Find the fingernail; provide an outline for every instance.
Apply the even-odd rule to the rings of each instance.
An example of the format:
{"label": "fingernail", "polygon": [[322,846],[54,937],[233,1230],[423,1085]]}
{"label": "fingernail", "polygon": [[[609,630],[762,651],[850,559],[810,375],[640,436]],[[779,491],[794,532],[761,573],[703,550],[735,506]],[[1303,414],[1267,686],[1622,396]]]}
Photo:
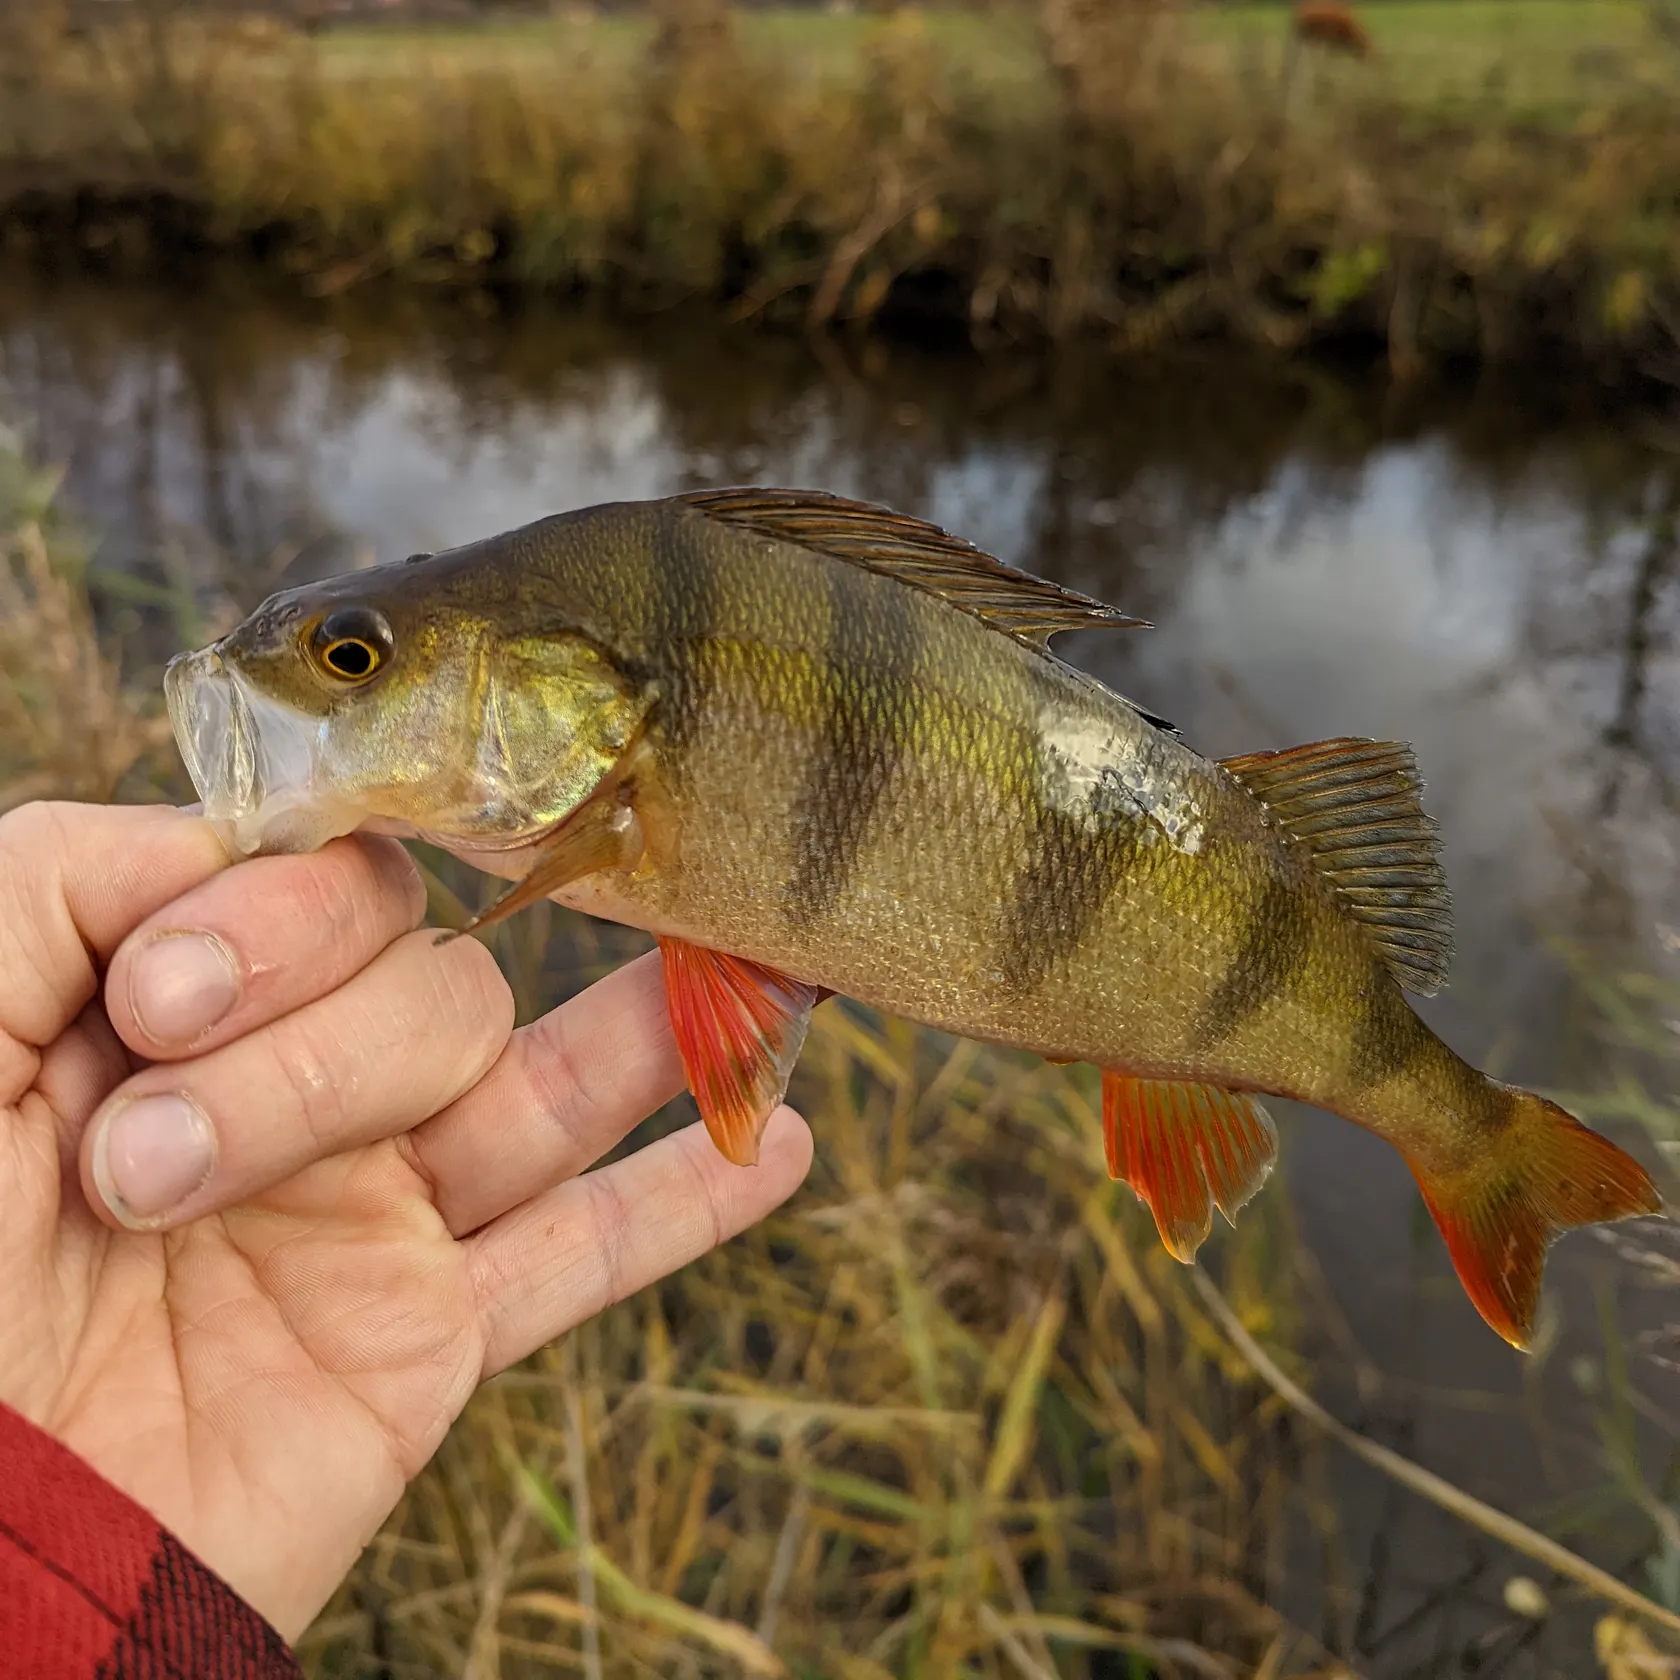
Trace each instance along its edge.
{"label": "fingernail", "polygon": [[173,1094],[138,1098],[108,1115],[93,1141],[92,1174],[98,1191],[115,1218],[132,1228],[141,1229],[154,1225],[208,1180],[217,1160],[216,1138],[209,1120],[199,1108],[183,1096]]}
{"label": "fingernail", "polygon": [[188,1044],[226,1016],[240,994],[240,972],[232,954],[219,938],[206,933],[171,933],[156,938],[138,952],[130,971],[129,1004],[136,1021],[148,1038],[161,1045]]}

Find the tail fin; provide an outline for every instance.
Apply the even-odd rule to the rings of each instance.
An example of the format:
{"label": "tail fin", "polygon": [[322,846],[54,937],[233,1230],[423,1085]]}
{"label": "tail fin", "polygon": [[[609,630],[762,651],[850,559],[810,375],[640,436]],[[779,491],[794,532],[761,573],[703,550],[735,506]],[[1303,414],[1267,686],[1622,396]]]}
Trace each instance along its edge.
{"label": "tail fin", "polygon": [[1528,1347],[1539,1300],[1546,1246],[1565,1228],[1663,1211],[1662,1199],[1644,1168],[1612,1143],[1581,1124],[1559,1106],[1530,1092],[1508,1087],[1513,1101],[1510,1121],[1488,1143],[1486,1157],[1461,1174],[1433,1181],[1415,1168],[1424,1199],[1444,1239],[1461,1282],[1489,1326],[1517,1348]]}

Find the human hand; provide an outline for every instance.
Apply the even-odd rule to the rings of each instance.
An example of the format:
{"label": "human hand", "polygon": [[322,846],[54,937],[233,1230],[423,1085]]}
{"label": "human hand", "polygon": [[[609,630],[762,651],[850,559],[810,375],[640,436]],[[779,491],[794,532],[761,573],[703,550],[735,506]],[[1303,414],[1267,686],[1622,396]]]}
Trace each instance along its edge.
{"label": "human hand", "polygon": [[310,856],[259,859],[232,869],[207,823],[165,807],[30,806],[0,818],[0,1398],[59,1438],[156,1516],[291,1640],[310,1622],[482,1380],[761,1218],[796,1188],[810,1163],[810,1133],[788,1109],[773,1117],[755,1170],[726,1165],[697,1124],[593,1174],[583,1171],[683,1084],[655,956],[632,963],[538,1023],[512,1032],[513,1001],[487,950],[415,931],[425,900],[415,869],[394,841],[353,837]]}

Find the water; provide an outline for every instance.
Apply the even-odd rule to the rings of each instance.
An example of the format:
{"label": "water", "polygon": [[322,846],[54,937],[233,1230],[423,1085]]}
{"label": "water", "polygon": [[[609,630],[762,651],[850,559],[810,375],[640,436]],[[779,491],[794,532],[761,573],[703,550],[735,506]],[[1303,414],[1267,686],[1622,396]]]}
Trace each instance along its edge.
{"label": "water", "polygon": [[[1674,541],[1680,462],[1640,425],[1556,392],[1457,389],[1400,399],[1372,382],[1209,355],[1138,369],[1078,357],[1058,366],[877,344],[812,346],[688,319],[616,324],[583,314],[434,313],[389,296],[304,307],[211,288],[194,295],[12,278],[0,283],[0,394],[69,472],[70,498],[102,525],[101,566],[154,568],[161,545],[211,618],[248,607],[277,582],[440,547],[571,506],[722,482],[796,483],[870,497],[934,518],[1006,557],[1153,619],[1157,629],[1068,638],[1062,650],[1174,722],[1213,757],[1346,733],[1414,741],[1441,825],[1460,934],[1453,989],[1422,1009],[1454,1046],[1505,1078],[1580,1086],[1595,1074],[1574,988],[1554,942],[1578,941],[1606,961],[1670,964],[1680,922],[1680,569]],[[1305,1111],[1291,1118],[1286,1177],[1325,1295],[1314,1316],[1341,1320],[1382,1381],[1354,1382],[1346,1338],[1333,1337],[1322,1391],[1343,1410],[1481,1494],[1528,1514],[1603,1480],[1569,1360],[1599,1346],[1592,1291],[1614,1284],[1626,1324],[1654,1321],[1661,1303],[1613,1276],[1603,1244],[1577,1235],[1553,1253],[1551,1298],[1566,1315],[1562,1343],[1536,1374],[1485,1332],[1451,1280],[1399,1158],[1358,1129]],[[1475,1565],[1460,1531],[1348,1469],[1344,1486],[1355,1560],[1382,1534],[1399,1560],[1378,1608],[1383,1621]],[[1426,1672],[1428,1642],[1412,1636],[1377,1648],[1369,1672]],[[1600,1555],[1619,1564],[1638,1531],[1600,1536]],[[1481,1597],[1492,1604],[1509,1564],[1495,1558]]]}

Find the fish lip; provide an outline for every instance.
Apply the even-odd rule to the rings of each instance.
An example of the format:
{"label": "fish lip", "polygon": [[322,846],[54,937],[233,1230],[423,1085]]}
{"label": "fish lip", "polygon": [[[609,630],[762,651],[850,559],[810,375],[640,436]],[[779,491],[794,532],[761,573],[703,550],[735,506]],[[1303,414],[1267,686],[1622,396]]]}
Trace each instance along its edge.
{"label": "fish lip", "polygon": [[208,818],[228,817],[252,802],[256,767],[250,749],[252,730],[249,718],[238,705],[239,693],[215,645],[195,652],[178,654],[167,663],[164,676],[165,699],[177,746]]}
{"label": "fish lip", "polygon": [[219,643],[170,660],[164,676],[165,697],[177,745],[203,806],[203,813],[232,857],[311,851],[360,825],[367,813],[330,796],[320,770],[321,723],[264,696],[221,656]]}

